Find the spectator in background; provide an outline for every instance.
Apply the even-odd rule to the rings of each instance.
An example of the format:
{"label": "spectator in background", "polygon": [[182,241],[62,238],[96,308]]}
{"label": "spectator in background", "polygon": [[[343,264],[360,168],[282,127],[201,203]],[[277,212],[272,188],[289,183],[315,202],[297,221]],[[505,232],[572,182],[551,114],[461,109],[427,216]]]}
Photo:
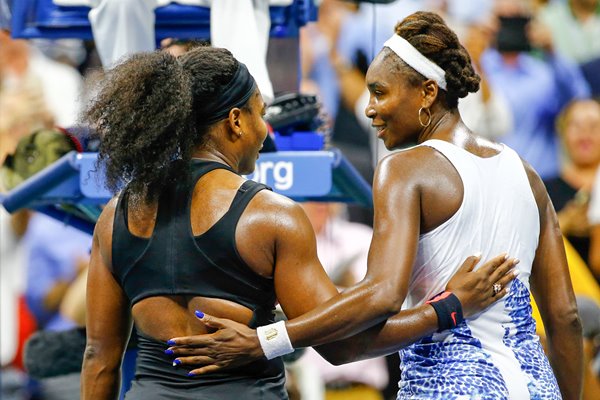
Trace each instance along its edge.
{"label": "spectator in background", "polygon": [[555,1],[549,3],[539,11],[540,19],[550,30],[556,51],[573,61],[580,64],[596,59],[600,57],[600,0],[569,0],[567,1]]}
{"label": "spectator in background", "polygon": [[[78,323],[70,318],[76,315],[73,308],[67,308],[64,304],[62,311],[68,311],[68,315],[61,314],[61,305],[73,282],[81,281],[87,270],[91,245],[91,236],[65,224],[41,214],[34,214],[30,221],[27,234],[24,239],[29,248],[29,257],[27,263],[27,283],[25,295],[27,303],[34,315],[38,325],[41,329],[58,331],[76,327]],[[62,400],[79,399],[79,392],[80,372],[39,380],[44,400]]]}
{"label": "spectator in background", "polygon": [[[24,300],[23,294],[25,289],[27,248],[24,244],[22,239],[27,229],[30,214],[26,209],[10,215],[4,208],[0,206],[0,355],[0,397],[4,400],[23,400],[30,399],[29,380],[23,369],[22,356],[22,350],[24,342],[35,329],[35,323]],[[11,139],[9,131],[0,130],[0,160],[4,159],[9,149],[9,145],[17,141]],[[0,110],[5,110],[5,105],[0,101]],[[0,92],[0,96],[6,101],[4,94]],[[0,180],[0,193],[3,185]]]}
{"label": "spectator in background", "polygon": [[28,259],[26,296],[28,304],[35,316],[40,328],[50,330],[65,330],[76,326],[75,322],[62,315],[59,311],[61,303],[71,283],[86,271],[91,247],[91,236],[65,224],[41,214],[35,214],[31,219],[28,231],[25,239],[30,249]]}
{"label": "spectator in background", "polygon": [[551,1],[540,13],[540,18],[550,29],[558,51],[562,54],[580,64],[583,74],[588,82],[593,96],[600,96],[600,39],[600,1],[596,0]]}
{"label": "spectator in background", "polygon": [[[35,323],[24,297],[26,282],[27,258],[27,248],[24,238],[27,230],[30,212],[24,210],[10,215],[4,208],[0,207],[0,341],[1,348],[0,357],[2,371],[0,375],[0,398],[8,400],[20,400],[29,399],[32,395],[29,379],[22,368],[22,350],[24,342],[35,329]],[[0,83],[0,165],[4,162],[6,156],[14,152],[19,140],[27,134],[37,129],[52,127],[53,117],[43,99],[41,83],[38,79],[23,79],[18,86],[8,86]],[[5,32],[0,32],[0,82],[4,82],[4,78],[10,68],[20,70],[26,60],[27,44],[22,40],[11,40]],[[3,172],[0,176],[0,193],[8,190]]]}
{"label": "spectator in background", "polygon": [[35,330],[35,325],[23,298],[25,285],[26,253],[27,249],[22,240],[23,236],[26,231],[30,213],[25,210],[11,215],[0,206],[0,348],[0,365],[2,369],[0,376],[0,397],[4,400],[23,400],[29,398],[28,379],[22,368],[22,347],[24,340]]}
{"label": "spectator in background", "polygon": [[560,171],[560,175],[544,182],[557,214],[562,232],[574,247],[585,262],[589,264],[588,256],[590,244],[590,228],[587,215],[590,193],[600,161],[600,103],[593,100],[575,100],[565,107],[557,119],[557,130],[561,139],[563,152]]}
{"label": "spectator in background", "polygon": [[[42,93],[42,88],[38,80],[31,80],[22,86],[10,88],[0,87],[0,164],[3,163],[6,156],[13,153],[20,139],[32,132],[39,129],[52,127],[54,118],[43,100]],[[2,181],[0,181],[0,192],[6,189],[3,185]]]}
{"label": "spectator in background", "polygon": [[462,34],[459,38],[469,53],[475,70],[481,77],[480,90],[467,96],[459,101],[459,110],[466,126],[481,136],[496,140],[500,140],[513,129],[513,117],[507,100],[500,90],[493,88],[481,64],[483,55],[490,46],[494,39],[494,30],[489,20],[481,19],[472,21],[458,22],[464,26]]}
{"label": "spectator in background", "polygon": [[480,21],[489,16],[493,8],[495,0],[480,0],[476,1],[468,0],[436,0],[440,3],[441,11],[450,19],[456,21],[469,22]]}
{"label": "spectator in background", "polygon": [[307,25],[300,30],[300,51],[301,73],[300,92],[317,94],[320,101],[333,122],[336,117],[340,101],[340,93],[335,71],[329,56],[332,50],[336,48],[339,35],[339,31],[345,20],[351,17],[352,13],[356,11],[357,5],[352,3],[335,0],[323,0],[319,8],[318,21]]}
{"label": "spectator in background", "polygon": [[[482,57],[482,68],[492,85],[507,98],[514,118],[514,128],[502,141],[514,149],[535,168],[542,178],[550,178],[559,174],[559,167],[557,141],[554,128],[554,120],[561,109],[572,99],[588,97],[590,93],[588,85],[577,66],[569,62],[555,53],[551,35],[541,24],[534,20],[523,35],[523,40],[507,42],[501,26],[497,39],[497,49],[489,49]],[[532,17],[532,6],[530,1],[512,0],[498,0],[496,4],[496,16],[505,18],[524,17]],[[542,58],[534,58],[528,51],[527,40],[533,47],[542,50]]]}
{"label": "spectator in background", "polygon": [[[332,282],[341,289],[351,286],[363,279],[367,270],[367,257],[373,229],[365,225],[347,221],[343,216],[344,208],[343,204],[307,202],[302,205],[315,231],[317,240],[317,255]],[[299,380],[303,400],[318,400],[323,398],[327,400],[350,400],[354,399],[367,400],[382,400],[381,390],[385,388],[388,381],[388,373],[385,358],[370,359],[334,367],[311,348],[307,348],[305,354],[298,362],[302,368],[309,370],[318,377],[311,376],[303,382]],[[307,393],[311,386],[317,385],[320,380],[325,388],[324,397],[314,397]]]}
{"label": "spectator in background", "polygon": [[17,91],[25,90],[29,93],[33,93],[32,87],[39,92],[32,95],[39,97],[49,111],[55,123],[60,126],[69,127],[76,122],[79,109],[79,98],[82,86],[82,77],[75,68],[48,58],[39,50],[24,40],[15,40],[10,37],[7,31],[0,31],[0,86],[2,91]]}
{"label": "spectator in background", "polygon": [[85,63],[88,56],[84,43],[81,39],[48,39],[36,38],[29,40],[31,44],[44,54],[48,58],[76,69],[80,68]]}

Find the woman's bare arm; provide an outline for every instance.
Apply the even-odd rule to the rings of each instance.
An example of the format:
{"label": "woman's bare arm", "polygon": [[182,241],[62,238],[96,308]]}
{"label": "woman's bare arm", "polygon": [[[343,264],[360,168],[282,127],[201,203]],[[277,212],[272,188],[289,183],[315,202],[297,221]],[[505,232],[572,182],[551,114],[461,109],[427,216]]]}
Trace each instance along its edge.
{"label": "woman's bare arm", "polygon": [[114,203],[106,207],[98,221],[94,235],[88,277],[86,323],[87,339],[82,369],[81,390],[81,398],[87,400],[113,400],[118,398],[120,382],[120,368],[122,359],[132,326],[128,300],[112,274],[110,266],[112,219],[114,208]]}
{"label": "woman's bare arm", "polygon": [[[315,348],[319,353],[331,363],[337,365],[386,355],[394,353],[428,335],[437,331],[438,325],[438,318],[432,306],[426,304],[403,311],[381,323],[347,339],[322,345]],[[479,262],[481,258],[474,256],[467,258],[463,264],[447,284],[446,289],[453,292],[467,304],[477,304],[478,309],[483,309],[506,295],[508,284],[517,276],[511,271],[519,260],[500,255],[488,261],[475,272],[472,271]],[[501,284],[502,291],[493,296],[488,295],[490,282]]]}
{"label": "woman's bare arm", "polygon": [[342,339],[366,329],[398,313],[406,295],[413,262],[416,256],[420,223],[420,208],[421,192],[410,164],[418,161],[416,157],[411,157],[407,152],[403,154],[396,154],[383,160],[376,171],[373,190],[374,204],[374,218],[373,237],[369,251],[367,275],[364,280],[320,304],[312,302],[315,308],[303,314],[296,313],[294,307],[289,306],[297,302],[287,289],[290,275],[295,275],[299,264],[293,265],[298,254],[294,249],[286,249],[287,242],[278,243],[277,251],[284,250],[286,259],[277,259],[275,273],[275,282],[278,298],[286,314],[291,318],[286,324],[291,342],[296,348],[321,344]]}
{"label": "woman's bare arm", "polygon": [[533,264],[530,282],[533,295],[539,308],[546,331],[548,355],[564,399],[579,399],[581,395],[583,371],[582,329],[578,314],[576,302],[571,283],[562,237],[554,209],[541,180],[530,166],[526,166],[528,177],[537,203],[540,215],[540,234],[538,246]]}

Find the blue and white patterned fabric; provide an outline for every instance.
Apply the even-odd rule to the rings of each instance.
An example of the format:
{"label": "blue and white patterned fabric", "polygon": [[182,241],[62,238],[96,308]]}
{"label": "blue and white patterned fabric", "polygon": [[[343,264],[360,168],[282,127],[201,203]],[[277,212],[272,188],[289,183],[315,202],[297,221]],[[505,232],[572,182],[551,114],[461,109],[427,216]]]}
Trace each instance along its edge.
{"label": "blue and white patterned fabric", "polygon": [[480,158],[450,143],[432,139],[423,144],[439,151],[454,165],[462,180],[464,189],[463,202],[456,214],[440,226],[420,237],[418,251],[404,308],[410,308],[419,305],[442,290],[465,258],[479,250],[483,253],[482,259],[487,259],[504,252],[521,260],[518,265],[519,277],[511,284],[508,295],[479,314],[466,320],[454,329],[429,336],[400,351],[402,377],[399,383],[398,399],[475,399],[488,400],[511,399],[561,399],[560,392],[551,368],[535,333],[535,322],[532,317],[529,296],[529,279],[539,236],[539,213],[522,162],[516,153],[507,146],[495,157]]}

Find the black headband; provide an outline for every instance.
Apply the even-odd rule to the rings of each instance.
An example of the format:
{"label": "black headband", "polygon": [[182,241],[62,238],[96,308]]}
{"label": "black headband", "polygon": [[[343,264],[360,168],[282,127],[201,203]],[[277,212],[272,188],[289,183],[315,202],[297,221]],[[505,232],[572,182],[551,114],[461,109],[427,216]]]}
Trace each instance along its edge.
{"label": "black headband", "polygon": [[223,119],[227,118],[231,109],[242,107],[249,99],[254,92],[256,84],[254,79],[244,64],[240,62],[238,67],[232,79],[222,90],[220,96],[210,103],[205,103],[201,115],[201,120],[204,124],[209,125]]}

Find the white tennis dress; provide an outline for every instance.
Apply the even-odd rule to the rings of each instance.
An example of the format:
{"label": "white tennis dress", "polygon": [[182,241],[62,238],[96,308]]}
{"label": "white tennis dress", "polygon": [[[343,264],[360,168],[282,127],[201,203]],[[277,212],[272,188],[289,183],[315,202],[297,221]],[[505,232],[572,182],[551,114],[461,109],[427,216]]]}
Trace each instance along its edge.
{"label": "white tennis dress", "polygon": [[398,399],[561,399],[556,380],[536,334],[536,326],[531,314],[529,279],[540,232],[538,209],[522,162],[515,151],[506,146],[498,155],[488,158],[478,157],[448,142],[437,140],[429,140],[420,145],[432,147],[444,155],[453,165],[461,177],[464,189],[463,201],[458,211],[447,221],[435,229],[420,236],[417,256],[409,286],[409,293],[402,308],[410,308],[420,305],[442,290],[465,258],[480,250],[485,260],[504,252],[521,260],[518,265],[519,275],[511,284],[508,295],[479,314],[467,320],[454,329],[429,336],[400,351],[402,376],[399,385]]}

